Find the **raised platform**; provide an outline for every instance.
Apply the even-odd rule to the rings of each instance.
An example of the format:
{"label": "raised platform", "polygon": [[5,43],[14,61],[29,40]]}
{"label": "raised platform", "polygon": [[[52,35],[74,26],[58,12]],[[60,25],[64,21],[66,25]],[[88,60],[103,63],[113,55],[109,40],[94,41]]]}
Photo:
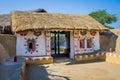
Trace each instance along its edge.
{"label": "raised platform", "polygon": [[[79,54],[75,55],[74,59],[77,61],[88,61],[97,59],[102,60],[107,62],[111,62],[115,63],[120,64],[120,54],[107,52],[97,52],[95,53],[81,54]],[[41,57],[24,57],[26,65],[27,64],[44,64],[53,63],[54,59],[53,57],[49,56],[43,56]],[[63,58],[64,60],[64,57]]]}
{"label": "raised platform", "polygon": [[103,52],[96,52],[98,53],[94,53],[90,54],[92,53],[88,54],[90,53],[86,54],[81,54],[75,55],[75,60],[78,61],[82,61],[91,60],[98,59],[105,60],[106,55],[105,57],[106,54]]}
{"label": "raised platform", "polygon": [[110,62],[120,64],[120,54],[115,53],[111,53],[110,52],[106,53],[106,62]]}
{"label": "raised platform", "polygon": [[98,53],[88,54],[81,54],[75,55],[75,60],[78,61],[84,61],[98,59],[103,60],[107,62],[110,62],[120,64],[120,54],[109,52],[96,52]]}
{"label": "raised platform", "polygon": [[25,57],[25,60],[26,64],[44,64],[53,63],[53,57],[49,56],[45,56],[41,57]]}

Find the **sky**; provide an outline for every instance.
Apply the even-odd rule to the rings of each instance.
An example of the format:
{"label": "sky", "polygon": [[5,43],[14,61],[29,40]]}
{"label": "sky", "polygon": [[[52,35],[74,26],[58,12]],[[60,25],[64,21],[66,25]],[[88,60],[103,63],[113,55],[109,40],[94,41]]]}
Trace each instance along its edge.
{"label": "sky", "polygon": [[35,10],[39,8],[43,8],[44,9],[49,13],[58,13],[73,14],[88,14],[94,11],[101,10],[105,9],[108,13],[112,14],[116,14],[117,18],[118,16],[118,21],[114,23],[113,23],[109,25],[115,28],[120,28],[120,0],[0,0],[0,14],[7,14],[9,13],[13,10],[27,11],[28,10]]}

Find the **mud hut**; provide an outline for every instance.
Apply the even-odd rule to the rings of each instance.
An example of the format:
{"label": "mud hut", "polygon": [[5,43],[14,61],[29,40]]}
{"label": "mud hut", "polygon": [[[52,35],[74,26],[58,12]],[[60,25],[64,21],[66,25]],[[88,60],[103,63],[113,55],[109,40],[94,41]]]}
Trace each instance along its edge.
{"label": "mud hut", "polygon": [[13,11],[11,14],[12,24],[12,31],[16,34],[17,38],[16,47],[16,55],[19,56],[57,56],[66,55],[70,57],[70,58],[74,58],[75,55],[80,54],[88,53],[93,52],[100,49],[99,34],[100,31],[104,31],[109,30],[106,28],[94,19],[91,17],[87,15],[83,15],[67,14],[60,14],[46,13],[28,12],[17,11]]}

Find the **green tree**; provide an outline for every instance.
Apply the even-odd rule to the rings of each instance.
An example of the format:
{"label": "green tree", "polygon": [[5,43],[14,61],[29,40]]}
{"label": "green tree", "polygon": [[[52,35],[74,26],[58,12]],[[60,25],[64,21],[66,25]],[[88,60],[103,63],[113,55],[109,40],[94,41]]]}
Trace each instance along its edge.
{"label": "green tree", "polygon": [[110,14],[107,12],[105,11],[107,10],[97,10],[99,11],[92,12],[88,15],[92,17],[95,19],[103,25],[108,28],[113,29],[113,27],[107,25],[117,21],[117,18],[115,14]]}

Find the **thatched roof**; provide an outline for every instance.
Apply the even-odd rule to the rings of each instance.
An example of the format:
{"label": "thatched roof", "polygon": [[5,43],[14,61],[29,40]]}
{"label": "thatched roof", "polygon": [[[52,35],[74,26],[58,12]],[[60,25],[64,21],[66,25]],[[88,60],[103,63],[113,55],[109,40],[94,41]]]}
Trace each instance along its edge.
{"label": "thatched roof", "polygon": [[23,31],[28,30],[34,30],[38,29],[47,30],[57,29],[60,30],[58,29],[63,30],[73,30],[78,29],[78,30],[82,29],[91,30],[109,30],[106,28],[94,19],[91,17],[87,15],[81,15],[65,14],[58,14],[44,13],[28,12],[13,11],[12,14],[12,31],[15,32]]}

